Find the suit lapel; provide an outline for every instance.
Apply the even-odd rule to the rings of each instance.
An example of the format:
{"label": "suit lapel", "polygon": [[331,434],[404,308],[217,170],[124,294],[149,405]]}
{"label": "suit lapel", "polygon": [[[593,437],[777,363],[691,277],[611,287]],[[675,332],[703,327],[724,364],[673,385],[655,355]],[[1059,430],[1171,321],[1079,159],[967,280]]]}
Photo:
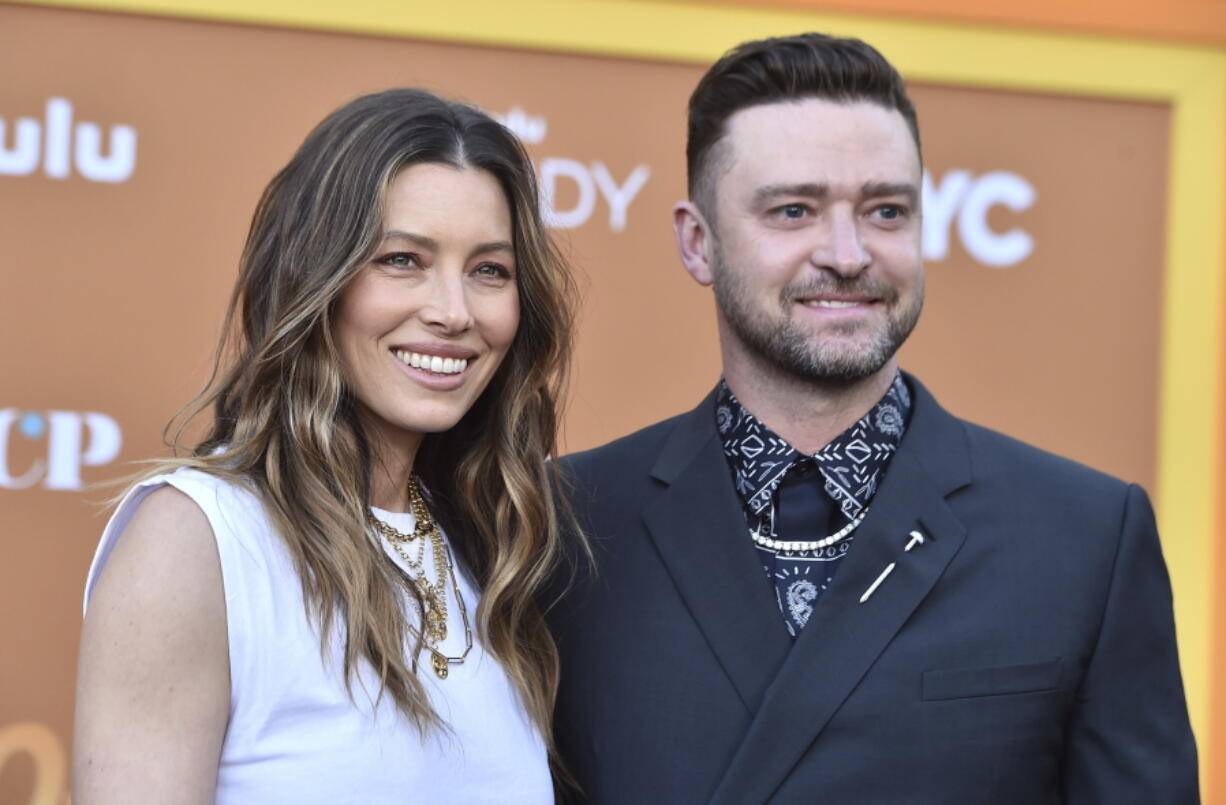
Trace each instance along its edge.
{"label": "suit lapel", "polygon": [[[917,382],[909,378],[916,397],[911,424],[858,533],[853,547],[765,695],[762,705],[713,799],[713,803],[767,802],[937,581],[964,541],[965,529],[946,503],[946,495],[969,483],[970,471],[964,428],[938,406]],[[909,552],[903,552],[912,530],[920,530],[926,541]],[[894,569],[862,604],[860,598],[892,562]]]}
{"label": "suit lapel", "polygon": [[789,652],[791,643],[755,549],[747,536],[745,522],[714,425],[713,395],[680,421],[653,468],[653,476],[668,486],[644,513],[645,524],[683,600],[749,712],[754,713]]}

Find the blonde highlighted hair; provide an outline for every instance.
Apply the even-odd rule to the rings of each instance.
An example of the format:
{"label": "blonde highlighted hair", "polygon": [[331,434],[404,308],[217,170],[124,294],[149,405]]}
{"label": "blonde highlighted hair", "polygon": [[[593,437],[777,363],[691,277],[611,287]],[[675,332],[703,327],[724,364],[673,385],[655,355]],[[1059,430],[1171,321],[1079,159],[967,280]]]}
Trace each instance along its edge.
{"label": "blonde highlighted hair", "polygon": [[[452,430],[426,436],[413,464],[453,545],[483,590],[475,626],[483,644],[502,663],[553,753],[551,719],[558,678],[558,655],[536,602],[562,553],[564,530],[548,458],[555,450],[560,404],[569,365],[574,293],[572,278],[542,225],[532,164],[520,144],[502,126],[475,108],[444,100],[422,90],[400,89],[361,97],[332,113],[311,132],[287,166],[268,185],[255,212],[210,384],[167,428],[175,431],[212,409],[211,427],[190,455],[160,464],[158,471],[186,465],[244,484],[259,496],[293,556],[309,607],[326,637],[337,629],[343,637],[345,678],[350,686],[360,662],[371,665],[396,707],[423,730],[441,725],[415,672],[417,651],[406,657],[405,645],[421,644],[416,630],[424,602],[385,554],[367,519],[374,453],[342,374],[329,326],[334,307],[343,289],[371,258],[382,236],[384,198],[390,181],[410,164],[437,163],[486,171],[499,182],[512,214],[521,320],[512,347],[483,395]],[[416,618],[403,602],[416,601]]]}

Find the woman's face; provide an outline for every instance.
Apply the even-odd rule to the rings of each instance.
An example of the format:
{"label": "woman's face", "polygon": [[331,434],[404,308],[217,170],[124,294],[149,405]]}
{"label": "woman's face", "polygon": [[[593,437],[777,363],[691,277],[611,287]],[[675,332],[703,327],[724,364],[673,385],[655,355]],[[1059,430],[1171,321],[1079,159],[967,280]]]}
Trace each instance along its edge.
{"label": "woman's face", "polygon": [[383,234],[374,256],[341,294],[331,326],[346,384],[356,398],[372,438],[382,446],[415,450],[423,434],[451,429],[472,406],[493,377],[513,341],[520,318],[510,207],[496,178],[483,170],[420,162],[401,171],[389,185],[383,219]]}

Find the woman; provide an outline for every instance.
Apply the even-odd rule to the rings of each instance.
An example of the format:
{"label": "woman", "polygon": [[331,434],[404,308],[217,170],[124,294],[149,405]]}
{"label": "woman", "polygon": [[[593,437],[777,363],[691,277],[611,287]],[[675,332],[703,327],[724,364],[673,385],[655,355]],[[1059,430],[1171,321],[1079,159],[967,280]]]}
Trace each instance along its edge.
{"label": "woman", "polygon": [[557,653],[533,601],[561,549],[546,459],[554,448],[560,390],[570,354],[571,280],[542,227],[531,163],[512,135],[480,111],[415,90],[394,90],[357,99],[322,121],[265,191],[253,220],[214,378],[187,418],[212,407],[211,429],[189,457],[166,463],[127,494],[104,533],[87,585],[76,713],[74,803],[101,802],[552,802],[550,717],[557,678]]}

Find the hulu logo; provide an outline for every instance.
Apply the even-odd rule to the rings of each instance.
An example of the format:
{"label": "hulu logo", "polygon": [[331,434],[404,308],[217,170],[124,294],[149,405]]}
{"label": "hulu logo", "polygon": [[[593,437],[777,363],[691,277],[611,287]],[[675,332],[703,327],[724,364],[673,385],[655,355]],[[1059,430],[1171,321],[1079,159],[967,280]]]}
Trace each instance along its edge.
{"label": "hulu logo", "polygon": [[74,111],[71,102],[62,98],[49,98],[46,103],[43,121],[22,116],[13,122],[0,116],[0,175],[25,176],[35,172],[41,164],[45,176],[61,180],[69,178],[74,168],[82,177],[95,182],[116,183],[126,181],[133,173],[136,161],[136,132],[133,127],[121,124],[110,127],[105,148],[103,130],[98,124],[83,121],[74,123]]}

